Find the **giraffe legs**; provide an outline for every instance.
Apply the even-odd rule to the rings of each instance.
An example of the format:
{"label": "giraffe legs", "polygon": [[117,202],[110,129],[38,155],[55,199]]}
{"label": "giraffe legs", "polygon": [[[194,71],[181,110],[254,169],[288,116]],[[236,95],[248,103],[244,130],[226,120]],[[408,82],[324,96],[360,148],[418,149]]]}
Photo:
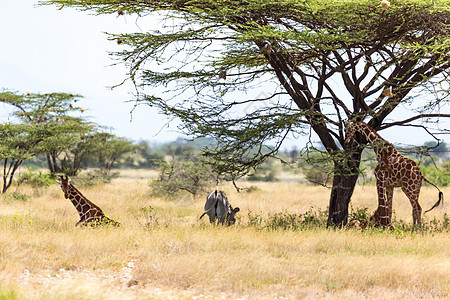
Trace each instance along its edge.
{"label": "giraffe legs", "polygon": [[378,223],[383,227],[384,227],[388,228],[391,224],[390,225],[391,221],[390,215],[392,214],[392,210],[389,206],[389,205],[386,194],[386,187],[383,185],[378,185],[377,183],[378,199],[378,207],[374,215],[374,220],[375,218],[376,223]]}
{"label": "giraffe legs", "polygon": [[386,187],[386,195],[388,210],[388,216],[389,224],[393,223],[392,222],[393,204],[393,197],[394,187],[392,186],[388,187]]}
{"label": "giraffe legs", "polygon": [[389,187],[386,187],[386,175],[382,168],[378,164],[375,170],[375,174],[377,181],[378,204],[378,208],[374,214],[373,219],[381,225],[382,227],[389,228],[391,224],[392,208],[392,202],[393,188]]}
{"label": "giraffe legs", "polygon": [[418,201],[420,192],[420,185],[413,185],[408,188],[402,186],[402,189],[408,198],[412,206],[413,226],[414,227],[421,227],[421,217],[422,209]]}

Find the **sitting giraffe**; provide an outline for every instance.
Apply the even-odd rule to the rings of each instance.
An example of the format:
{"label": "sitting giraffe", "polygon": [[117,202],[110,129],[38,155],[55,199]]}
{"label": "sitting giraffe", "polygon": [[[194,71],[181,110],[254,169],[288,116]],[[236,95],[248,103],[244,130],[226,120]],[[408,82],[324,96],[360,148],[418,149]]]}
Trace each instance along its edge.
{"label": "sitting giraffe", "polygon": [[349,122],[346,126],[346,138],[344,142],[345,149],[356,132],[359,132],[373,147],[377,157],[378,163],[375,169],[375,175],[377,183],[378,201],[378,207],[371,219],[374,223],[387,228],[391,228],[392,212],[392,200],[394,187],[400,187],[408,198],[413,208],[413,226],[421,226],[421,207],[418,202],[422,179],[438,189],[439,193],[439,199],[430,210],[425,211],[425,213],[431,210],[439,205],[443,199],[443,194],[437,186],[426,179],[423,175],[417,163],[410,159],[403,156],[395,149],[393,145],[385,140],[372,128],[364,122],[359,121],[357,122]]}
{"label": "sitting giraffe", "polygon": [[75,188],[68,177],[69,176],[60,176],[60,181],[58,181],[60,184],[63,192],[66,199],[69,198],[77,210],[80,216],[80,221],[75,225],[85,226],[89,225],[93,226],[102,225],[110,225],[118,227],[122,225],[120,223],[110,219],[104,215],[103,211],[97,206],[89,200],[79,191]]}

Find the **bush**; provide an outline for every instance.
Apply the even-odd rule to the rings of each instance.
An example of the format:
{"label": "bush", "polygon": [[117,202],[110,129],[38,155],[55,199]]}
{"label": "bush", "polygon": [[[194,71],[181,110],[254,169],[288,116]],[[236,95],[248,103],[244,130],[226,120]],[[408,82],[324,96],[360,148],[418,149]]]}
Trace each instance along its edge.
{"label": "bush", "polygon": [[145,223],[141,225],[145,228],[150,228],[157,227],[159,224],[159,222],[153,207],[151,206],[147,206],[149,207],[142,207],[140,210],[143,215],[145,219]]}
{"label": "bush", "polygon": [[[325,211],[311,207],[309,210],[302,214],[293,214],[284,212],[269,214],[265,218],[260,214],[249,211],[246,226],[255,228],[261,230],[289,230],[293,231],[300,230],[307,230],[319,228],[326,228],[328,213]],[[443,219],[441,220],[435,218],[428,222],[423,222],[421,232],[448,232],[450,228],[450,217],[445,213]],[[397,234],[401,233],[402,234],[414,232],[412,223],[407,223],[401,220],[393,220],[393,230],[384,230],[379,227],[371,228],[373,229],[366,228],[366,230],[373,230],[369,232],[383,232]],[[371,215],[366,207],[363,207],[354,209],[352,207],[349,216],[349,222],[355,220],[362,222],[368,220]],[[395,213],[393,217],[395,219]]]}
{"label": "bush", "polygon": [[327,222],[327,212],[312,207],[303,214],[291,214],[286,212],[282,212],[273,214],[268,214],[267,218],[264,219],[261,215],[250,212],[248,214],[248,219],[247,226],[254,227],[259,229],[278,230],[301,230],[315,228],[325,227]]}
{"label": "bush", "polygon": [[183,191],[192,194],[194,197],[201,192],[205,192],[213,186],[217,181],[217,177],[209,166],[205,165],[201,162],[176,162],[172,163],[166,163],[161,166],[159,179],[150,181],[149,185],[152,189],[152,195],[170,198]]}
{"label": "bush", "polygon": [[77,186],[94,186],[99,184],[110,183],[112,179],[118,177],[119,173],[113,173],[110,175],[106,175],[96,171],[92,171],[94,172],[84,172],[79,174],[75,177],[72,178],[72,183]]}
{"label": "bush", "polygon": [[311,167],[307,168],[304,168],[303,172],[304,172],[305,177],[309,182],[314,184],[317,185],[321,185],[326,186],[330,184],[332,180],[332,173],[328,170],[324,169],[320,167]]}
{"label": "bush", "polygon": [[350,206],[350,212],[348,218],[349,223],[351,221],[356,220],[360,222],[363,222],[369,219],[371,215],[367,207],[359,207],[355,209],[354,210],[353,206]]}
{"label": "bush", "polygon": [[450,162],[446,162],[441,166],[438,169],[435,164],[430,164],[427,166],[421,165],[421,169],[424,176],[431,182],[439,186],[446,186],[450,185]]}
{"label": "bush", "polygon": [[255,192],[260,191],[260,188],[259,187],[255,185],[251,185],[250,187],[244,189],[247,193],[251,193]]}
{"label": "bush", "polygon": [[248,176],[247,179],[249,181],[257,181],[270,182],[274,182],[279,180],[276,177],[276,172],[272,170],[269,173],[262,175],[253,174]]}
{"label": "bush", "polygon": [[30,200],[30,194],[18,192],[19,191],[14,191],[11,196],[12,196],[12,199],[18,201],[26,202]]}
{"label": "bush", "polygon": [[17,186],[19,186],[24,183],[26,183],[30,185],[34,188],[41,187],[47,187],[54,183],[55,183],[55,181],[53,177],[50,173],[45,173],[40,170],[36,172],[31,171],[31,169],[27,168],[26,167],[25,171],[20,173],[17,178],[15,182]]}

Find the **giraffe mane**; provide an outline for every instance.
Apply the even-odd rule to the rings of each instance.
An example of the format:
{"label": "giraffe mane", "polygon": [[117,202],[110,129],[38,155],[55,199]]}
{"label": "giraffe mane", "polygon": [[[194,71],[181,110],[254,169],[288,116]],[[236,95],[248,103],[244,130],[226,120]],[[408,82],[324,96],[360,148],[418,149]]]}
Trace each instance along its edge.
{"label": "giraffe mane", "polygon": [[377,131],[370,125],[369,124],[362,121],[358,121],[354,123],[359,123],[365,125],[370,131],[371,129],[371,131],[376,133]]}
{"label": "giraffe mane", "polygon": [[96,205],[80,192],[73,184],[69,182],[68,186],[70,187],[68,188],[71,188],[80,196],[93,207],[97,209],[101,212],[103,213],[103,211]]}

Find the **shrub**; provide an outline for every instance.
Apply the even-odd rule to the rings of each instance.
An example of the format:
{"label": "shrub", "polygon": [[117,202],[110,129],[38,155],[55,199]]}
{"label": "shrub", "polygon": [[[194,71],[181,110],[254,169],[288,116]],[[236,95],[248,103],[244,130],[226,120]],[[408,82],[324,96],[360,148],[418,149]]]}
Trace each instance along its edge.
{"label": "shrub", "polygon": [[145,228],[150,228],[158,226],[159,222],[153,207],[151,206],[147,206],[149,207],[142,207],[140,210],[142,213],[145,219],[145,223],[141,225]]}
{"label": "shrub", "polygon": [[160,196],[168,198],[173,197],[177,194],[183,191],[190,193],[195,197],[198,194],[206,191],[217,182],[217,177],[209,166],[205,165],[201,162],[175,162],[171,163],[166,163],[161,166],[159,178],[156,180],[149,181],[149,185],[152,189],[152,194],[156,196]]}
{"label": "shrub", "polygon": [[245,191],[248,193],[252,193],[255,192],[260,191],[260,188],[259,187],[255,185],[251,185],[250,187],[246,188],[245,187]]}
{"label": "shrub", "polygon": [[34,188],[41,187],[47,187],[56,182],[50,173],[45,173],[40,170],[34,173],[31,169],[27,168],[26,167],[25,171],[20,173],[17,178],[15,182],[16,185],[19,186],[24,183],[26,183],[30,185]]}
{"label": "shrub", "polygon": [[119,173],[113,173],[110,175],[106,175],[96,171],[92,171],[94,172],[84,172],[79,174],[75,177],[71,178],[73,179],[73,184],[77,186],[94,186],[99,184],[110,183],[112,179],[118,177]]}
{"label": "shrub", "polygon": [[446,186],[450,185],[450,162],[446,162],[446,163],[442,165],[443,166],[437,168],[435,164],[430,164],[426,166],[421,165],[421,169],[424,176],[431,182],[439,186]]}
{"label": "shrub", "polygon": [[248,219],[247,226],[254,227],[259,229],[278,230],[301,230],[313,228],[325,227],[327,222],[327,212],[311,207],[309,210],[302,214],[294,214],[283,212],[272,214],[268,214],[266,218],[263,218],[261,215],[250,212],[248,214]]}
{"label": "shrub", "polygon": [[273,170],[272,170],[266,174],[261,175],[255,174],[249,175],[247,178],[248,181],[257,181],[270,182],[274,182],[279,180],[276,177],[276,172]]}
{"label": "shrub", "polygon": [[367,207],[359,207],[355,209],[354,210],[353,206],[350,206],[350,212],[348,218],[349,222],[355,220],[361,222],[365,221],[369,219],[371,215]]}

